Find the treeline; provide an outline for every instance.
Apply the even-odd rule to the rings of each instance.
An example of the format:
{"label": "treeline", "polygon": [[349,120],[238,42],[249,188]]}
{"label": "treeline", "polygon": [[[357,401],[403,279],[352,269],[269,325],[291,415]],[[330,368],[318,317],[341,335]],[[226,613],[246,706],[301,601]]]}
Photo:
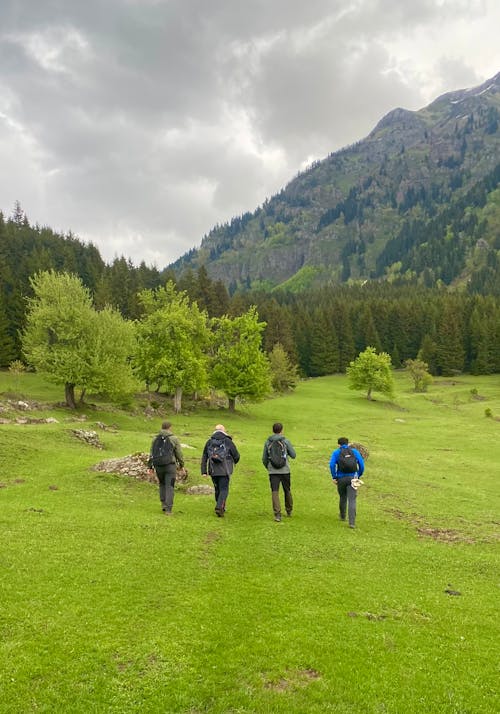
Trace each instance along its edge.
{"label": "treeline", "polygon": [[171,271],[160,271],[143,263],[137,267],[124,258],[116,258],[110,266],[104,262],[95,246],[85,244],[72,236],[61,236],[49,229],[30,226],[22,211],[18,210],[8,221],[0,213],[0,366],[7,367],[14,359],[22,359],[20,336],[25,324],[26,298],[32,296],[29,277],[45,269],[75,274],[89,290],[96,308],[101,310],[106,304],[117,308],[124,318],[135,320],[143,316],[143,307],[137,297],[141,290],[158,288],[170,280],[211,317],[243,315],[253,304],[257,307],[259,318],[267,323],[263,336],[263,349],[269,354],[279,342],[303,376],[318,376],[345,371],[350,361],[368,346],[390,353],[394,367],[401,367],[407,359],[423,358],[434,375],[449,375],[463,371],[479,374],[500,373],[500,296],[454,292],[407,283],[398,285],[385,282],[367,282],[363,285],[326,287],[320,290],[294,294],[283,292],[247,292],[230,295],[222,283],[210,279],[205,268],[185,271],[179,278]]}
{"label": "treeline", "polygon": [[239,297],[240,309],[250,303],[255,304],[261,319],[267,322],[264,338],[264,346],[267,351],[279,341],[299,366],[304,376],[318,376],[345,371],[350,362],[369,345],[390,354],[394,368],[402,367],[407,359],[422,358],[429,366],[429,371],[435,375],[451,375],[466,371],[476,374],[500,373],[500,299],[495,296],[474,295],[420,287],[395,286],[385,283],[367,283],[362,286],[324,288],[320,291],[297,295],[281,293],[274,296],[263,294],[247,294]]}
{"label": "treeline", "polygon": [[[61,235],[47,227],[31,226],[20,204],[16,203],[12,216],[6,219],[0,211],[0,367],[8,366],[13,360],[22,358],[20,334],[24,328],[27,304],[26,299],[33,296],[29,278],[40,271],[51,270],[76,275],[90,291],[96,308],[101,310],[106,304],[118,309],[124,318],[133,320],[141,317],[143,310],[137,295],[143,290],[164,286],[168,280],[175,280],[175,274],[169,270],[159,270],[142,262],[137,266],[124,257],[116,257],[110,265],[104,262],[96,246],[83,242],[71,234]],[[203,268],[194,276],[188,271],[186,278],[177,281],[179,289],[185,289],[184,284],[189,285],[189,295],[200,303],[213,316],[220,316],[229,310],[229,297],[223,283],[205,280],[206,272]]]}

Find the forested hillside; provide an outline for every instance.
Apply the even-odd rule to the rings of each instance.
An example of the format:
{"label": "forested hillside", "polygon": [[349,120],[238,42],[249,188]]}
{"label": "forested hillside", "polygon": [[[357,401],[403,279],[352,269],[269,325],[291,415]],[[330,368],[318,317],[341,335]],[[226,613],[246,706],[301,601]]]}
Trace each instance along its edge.
{"label": "forested hillside", "polygon": [[[252,304],[257,307],[259,317],[267,323],[263,336],[263,348],[269,354],[279,342],[304,376],[316,376],[344,372],[350,361],[369,345],[390,353],[394,367],[401,367],[406,359],[422,358],[434,374],[452,375],[462,371],[484,374],[500,373],[500,297],[497,289],[491,294],[477,294],[470,290],[451,290],[445,287],[433,288],[395,281],[369,281],[363,285],[326,286],[321,289],[295,293],[288,291],[239,291],[230,296],[223,284],[210,278],[205,267],[195,271],[186,270],[176,282],[177,290],[183,291],[210,317],[242,315]],[[30,276],[41,270],[67,271],[78,276],[90,291],[97,309],[109,304],[117,308],[126,319],[136,319],[142,315],[137,293],[143,288],[157,288],[176,275],[143,266],[136,267],[124,258],[117,258],[111,266],[104,263],[95,247],[86,245],[71,236],[60,236],[46,228],[31,227],[21,214],[4,221],[0,216],[0,366],[7,367],[14,359],[23,358],[18,335],[24,324],[27,297],[32,296]]]}
{"label": "forested hillside", "polygon": [[434,374],[453,374],[463,371],[485,374],[500,372],[500,74],[479,88],[445,95],[417,113],[396,109],[384,118],[364,141],[334,154],[302,174],[257,210],[214,229],[203,241],[201,246],[167,269],[136,265],[123,256],[106,265],[95,246],[86,244],[72,235],[59,235],[47,227],[31,226],[19,203],[9,219],[0,214],[0,368],[23,356],[19,337],[25,323],[26,299],[32,295],[30,278],[41,270],[74,273],[89,290],[96,309],[111,305],[130,321],[143,317],[138,291],[157,288],[170,280],[210,317],[241,315],[254,304],[266,324],[262,346],[269,354],[279,342],[305,377],[343,372],[351,360],[369,345],[390,354],[395,368],[420,355]]}
{"label": "forested hillside", "polygon": [[500,73],[479,87],[444,95],[417,113],[397,108],[383,118],[366,139],[333,154],[296,177],[285,188],[259,208],[214,229],[203,239],[199,250],[192,250],[172,266],[178,272],[205,264],[211,277],[221,278],[230,289],[283,286],[294,291],[321,284],[398,277],[428,286],[449,285],[471,281],[474,290],[500,291],[500,130]]}
{"label": "forested hillside", "polygon": [[[72,235],[60,235],[48,227],[31,226],[21,206],[17,203],[11,216],[6,219],[0,211],[0,367],[8,366],[13,360],[21,358],[20,333],[24,326],[27,298],[32,296],[30,278],[39,271],[52,270],[76,275],[91,292],[96,309],[109,305],[118,309],[124,318],[133,319],[140,317],[141,309],[137,296],[142,289],[153,289],[163,285],[170,279],[175,280],[175,274],[167,268],[161,271],[144,263],[137,266],[125,257],[117,257],[110,265],[104,262],[98,250],[94,245],[85,243]],[[221,315],[228,310],[229,296],[221,282],[207,280],[206,271],[202,268],[194,275],[187,272],[185,277],[177,281],[180,290],[187,289],[192,299],[198,300],[211,315]]]}
{"label": "forested hillside", "polygon": [[64,236],[56,233],[47,227],[31,226],[21,206],[17,204],[11,217],[6,220],[0,211],[0,366],[4,366],[20,356],[19,331],[23,328],[27,297],[31,295],[30,277],[38,271],[49,270],[72,273],[80,277],[85,286],[93,293],[96,305],[112,304],[120,309],[126,317],[137,317],[136,293],[141,288],[155,287],[161,283],[159,270],[141,264],[138,268],[124,258],[118,258],[110,265],[105,264],[97,248],[83,242],[71,235]]}

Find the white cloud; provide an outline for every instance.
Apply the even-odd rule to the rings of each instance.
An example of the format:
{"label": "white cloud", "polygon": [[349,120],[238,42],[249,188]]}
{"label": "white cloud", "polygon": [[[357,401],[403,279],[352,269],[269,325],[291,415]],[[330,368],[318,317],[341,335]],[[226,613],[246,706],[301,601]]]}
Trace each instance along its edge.
{"label": "white cloud", "polygon": [[164,266],[198,243],[214,225],[256,207],[285,184],[306,164],[367,135],[383,114],[397,106],[418,109],[441,93],[480,83],[500,70],[497,29],[500,25],[500,7],[495,0],[416,0],[409,5],[398,0],[248,0],[244,3],[192,0],[85,0],[40,0],[23,3],[5,0],[0,7],[0,208],[8,215],[18,199],[31,220],[93,241],[107,260],[119,255]]}

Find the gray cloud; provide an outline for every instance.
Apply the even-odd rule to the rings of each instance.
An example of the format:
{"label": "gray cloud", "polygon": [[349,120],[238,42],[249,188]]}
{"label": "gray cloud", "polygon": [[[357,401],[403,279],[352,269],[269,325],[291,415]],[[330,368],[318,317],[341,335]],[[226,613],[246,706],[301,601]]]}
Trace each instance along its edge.
{"label": "gray cloud", "polygon": [[72,0],[5,0],[0,7],[0,157],[3,169],[0,179],[0,208],[9,215],[15,200],[20,200],[30,220],[95,241],[106,260],[121,254],[162,267],[199,242],[212,226],[257,206],[291,179],[306,163],[364,137],[386,112],[398,105],[417,110],[439,93],[473,85],[500,70],[495,28],[499,26],[500,10],[495,0],[416,0],[410,5],[394,0],[251,0],[241,4],[225,0],[89,0],[83,3]]}

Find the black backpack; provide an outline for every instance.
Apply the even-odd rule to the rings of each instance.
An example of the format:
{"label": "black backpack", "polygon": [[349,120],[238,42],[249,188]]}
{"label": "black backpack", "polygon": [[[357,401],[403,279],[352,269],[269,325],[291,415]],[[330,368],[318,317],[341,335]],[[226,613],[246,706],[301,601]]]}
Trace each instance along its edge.
{"label": "black backpack", "polygon": [[212,438],[209,443],[207,449],[208,458],[212,463],[217,464],[221,464],[225,462],[228,456],[228,451],[225,440],[214,438]]}
{"label": "black backpack", "polygon": [[164,434],[159,434],[155,439],[152,446],[151,461],[153,466],[161,466],[175,463],[174,447],[169,437]]}
{"label": "black backpack", "polygon": [[287,450],[285,442],[281,439],[274,439],[268,443],[268,448],[267,448],[269,460],[273,468],[282,469],[286,464]]}
{"label": "black backpack", "polygon": [[343,447],[340,451],[337,462],[338,472],[351,474],[356,472],[358,468],[357,458],[354,453],[350,447]]}

